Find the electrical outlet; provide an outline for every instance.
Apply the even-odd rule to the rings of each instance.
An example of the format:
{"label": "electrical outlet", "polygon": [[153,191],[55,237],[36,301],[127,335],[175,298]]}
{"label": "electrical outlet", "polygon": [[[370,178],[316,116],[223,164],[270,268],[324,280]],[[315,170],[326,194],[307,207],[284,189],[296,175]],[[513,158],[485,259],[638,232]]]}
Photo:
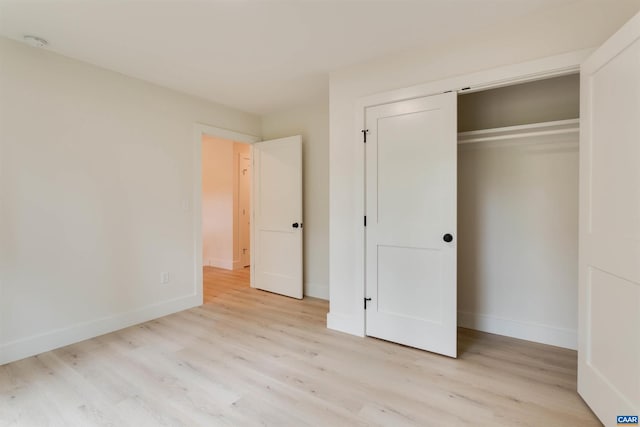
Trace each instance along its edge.
{"label": "electrical outlet", "polygon": [[163,284],[168,284],[169,282],[169,273],[167,272],[161,272],[160,277],[160,283]]}

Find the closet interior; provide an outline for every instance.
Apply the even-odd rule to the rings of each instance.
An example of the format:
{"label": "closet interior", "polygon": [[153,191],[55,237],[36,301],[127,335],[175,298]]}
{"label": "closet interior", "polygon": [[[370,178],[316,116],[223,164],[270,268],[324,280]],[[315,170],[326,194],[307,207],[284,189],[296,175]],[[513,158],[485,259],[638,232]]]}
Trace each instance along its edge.
{"label": "closet interior", "polygon": [[574,74],[470,93],[461,92],[458,98],[458,326],[569,348],[577,348],[578,238],[579,88],[579,74]]}

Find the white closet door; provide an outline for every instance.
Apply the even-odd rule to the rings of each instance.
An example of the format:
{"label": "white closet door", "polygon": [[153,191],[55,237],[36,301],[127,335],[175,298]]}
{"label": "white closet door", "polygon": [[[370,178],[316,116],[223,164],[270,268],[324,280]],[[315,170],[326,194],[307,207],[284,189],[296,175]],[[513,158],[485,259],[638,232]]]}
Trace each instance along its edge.
{"label": "white closet door", "polygon": [[605,425],[617,425],[617,416],[640,416],[640,15],[636,15],[583,64],[581,74],[580,248],[579,265],[579,324],[578,391]]}
{"label": "white closet door", "polygon": [[254,214],[253,275],[252,287],[299,299],[303,298],[302,233],[302,143],[300,135],[274,140],[261,142],[253,144],[254,173],[253,198]]}
{"label": "white closet door", "polygon": [[367,108],[365,112],[368,135],[366,147],[366,294],[372,300],[366,302],[366,331],[368,335],[434,352],[456,357],[457,320],[456,315],[456,197],[457,167],[456,92],[438,95]]}

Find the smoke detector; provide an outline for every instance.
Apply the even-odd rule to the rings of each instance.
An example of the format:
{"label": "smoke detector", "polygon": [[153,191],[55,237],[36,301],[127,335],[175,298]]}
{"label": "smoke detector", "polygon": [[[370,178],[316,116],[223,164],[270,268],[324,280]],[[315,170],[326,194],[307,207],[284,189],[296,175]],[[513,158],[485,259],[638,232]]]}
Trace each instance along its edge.
{"label": "smoke detector", "polygon": [[30,35],[25,35],[23,38],[25,42],[34,47],[42,48],[47,46],[48,44],[47,40],[44,39],[36,36]]}

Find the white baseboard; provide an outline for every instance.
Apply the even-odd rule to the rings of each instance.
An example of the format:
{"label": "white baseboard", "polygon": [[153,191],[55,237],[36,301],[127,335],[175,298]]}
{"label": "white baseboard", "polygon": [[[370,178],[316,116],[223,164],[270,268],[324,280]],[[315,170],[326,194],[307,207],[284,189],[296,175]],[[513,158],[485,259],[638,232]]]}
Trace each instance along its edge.
{"label": "white baseboard", "polygon": [[364,320],[363,316],[341,314],[339,313],[331,313],[330,311],[327,315],[327,328],[353,335],[364,337]]}
{"label": "white baseboard", "polygon": [[307,296],[321,299],[325,300],[329,300],[329,291],[328,286],[314,283],[304,283],[304,295]]}
{"label": "white baseboard", "polygon": [[195,295],[190,295],[144,307],[130,312],[120,313],[94,320],[89,321],[29,337],[13,341],[0,346],[0,365],[8,363],[105,334],[197,306],[202,305],[202,298]]}
{"label": "white baseboard", "polygon": [[529,322],[503,318],[495,316],[458,311],[458,326],[462,327],[511,337],[570,349],[577,350],[577,330],[561,328]]}
{"label": "white baseboard", "polygon": [[234,262],[231,260],[211,258],[207,260],[206,265],[208,266],[225,269],[229,270],[233,270],[234,268]]}

